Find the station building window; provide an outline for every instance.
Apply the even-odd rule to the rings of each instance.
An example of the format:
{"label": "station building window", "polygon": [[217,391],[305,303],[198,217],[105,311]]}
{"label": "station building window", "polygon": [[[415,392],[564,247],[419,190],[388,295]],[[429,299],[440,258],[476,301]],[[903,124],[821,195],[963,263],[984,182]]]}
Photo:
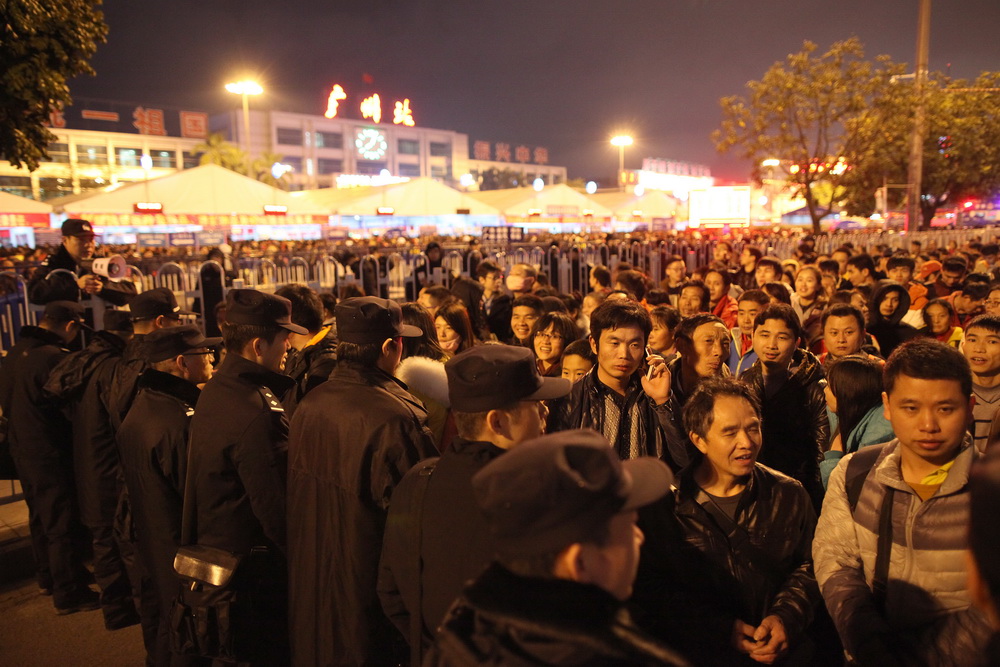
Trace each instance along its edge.
{"label": "station building window", "polygon": [[432,165],[431,168],[431,177],[436,178],[446,178],[450,175],[448,167],[444,166]]}
{"label": "station building window", "polygon": [[[77,144],[77,162],[81,164],[99,164],[106,165],[108,161],[107,147],[103,145],[81,145]],[[136,165],[138,165],[138,156],[136,159]]]}
{"label": "station building window", "polygon": [[39,178],[39,195],[42,200],[45,200],[72,194],[72,184],[70,178],[56,178]]}
{"label": "station building window", "polygon": [[383,161],[373,162],[375,161],[359,161],[357,165],[357,173],[369,175],[378,175],[382,170],[387,168],[387,163]]}
{"label": "station building window", "polygon": [[187,169],[199,166],[201,153],[195,153],[187,151],[183,151],[182,156],[182,169]]}
{"label": "station building window", "polygon": [[153,149],[149,151],[153,167],[168,168],[175,168],[175,156],[173,151]]}
{"label": "station building window", "polygon": [[452,153],[451,145],[447,143],[431,142],[429,146],[430,155],[440,157],[450,157]]}
{"label": "station building window", "polygon": [[119,166],[132,167],[139,167],[141,164],[140,160],[143,153],[142,148],[115,147],[115,156],[116,162]]}
{"label": "station building window", "polygon": [[295,128],[286,128],[278,127],[276,130],[276,142],[281,145],[290,145],[301,146],[303,142],[303,135],[301,129]]}
{"label": "station building window", "polygon": [[398,164],[398,175],[401,177],[419,177],[421,172],[420,165],[418,164]]}
{"label": "station building window", "polygon": [[321,175],[341,173],[343,168],[343,161],[339,159],[319,158],[317,160],[317,173]]}
{"label": "station building window", "polygon": [[398,142],[398,154],[419,155],[419,140],[401,139]]}
{"label": "station building window", "polygon": [[69,147],[67,143],[61,143],[55,142],[49,144],[47,148],[48,156],[47,162],[68,164],[70,162],[69,153]]}
{"label": "station building window", "polygon": [[337,132],[321,131],[315,131],[315,146],[318,148],[341,149],[343,148],[343,135]]}
{"label": "station building window", "polygon": [[30,177],[24,176],[0,176],[0,191],[16,195],[30,198],[32,195],[31,181]]}

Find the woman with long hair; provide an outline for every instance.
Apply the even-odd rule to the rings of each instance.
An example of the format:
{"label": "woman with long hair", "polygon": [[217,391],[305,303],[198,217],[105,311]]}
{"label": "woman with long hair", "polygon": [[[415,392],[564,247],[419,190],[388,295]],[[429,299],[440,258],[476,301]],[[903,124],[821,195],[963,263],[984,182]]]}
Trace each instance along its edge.
{"label": "woman with long hair", "polygon": [[536,322],[530,338],[539,372],[542,376],[551,377],[561,377],[561,366],[563,354],[567,345],[580,338],[580,331],[570,316],[563,312],[555,311],[542,315]]}
{"label": "woman with long hair", "polygon": [[468,311],[460,301],[453,299],[442,304],[437,310],[434,322],[439,344],[446,354],[453,356],[474,346],[476,341]]}
{"label": "woman with long hair", "polygon": [[836,415],[838,423],[834,438],[829,451],[825,452],[820,468],[823,484],[827,485],[830,474],[843,456],[854,452],[863,447],[889,441],[894,437],[891,424],[884,418],[882,396],[883,388],[881,363],[866,357],[856,356],[842,358],[832,363],[827,371],[828,382],[825,392],[827,406],[830,412]]}

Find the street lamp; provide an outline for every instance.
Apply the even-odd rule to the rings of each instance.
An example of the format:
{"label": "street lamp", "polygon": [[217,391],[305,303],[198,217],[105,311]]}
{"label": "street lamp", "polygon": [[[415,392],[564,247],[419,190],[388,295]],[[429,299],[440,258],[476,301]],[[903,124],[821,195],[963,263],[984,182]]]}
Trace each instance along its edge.
{"label": "street lamp", "polygon": [[253,95],[259,95],[263,93],[263,89],[257,82],[250,80],[242,80],[242,81],[227,83],[224,88],[229,92],[233,94],[241,95],[242,99],[243,117],[243,126],[246,142],[246,167],[247,175],[250,176],[251,169],[250,164],[250,148],[251,150],[249,131],[249,111],[248,96]]}
{"label": "street lamp", "polygon": [[[619,151],[619,179],[622,179],[622,175],[624,171],[624,153],[625,147],[633,144],[633,138],[628,135],[620,135],[613,137],[610,141],[611,145],[618,147]],[[621,186],[624,190],[624,182],[622,182]]]}

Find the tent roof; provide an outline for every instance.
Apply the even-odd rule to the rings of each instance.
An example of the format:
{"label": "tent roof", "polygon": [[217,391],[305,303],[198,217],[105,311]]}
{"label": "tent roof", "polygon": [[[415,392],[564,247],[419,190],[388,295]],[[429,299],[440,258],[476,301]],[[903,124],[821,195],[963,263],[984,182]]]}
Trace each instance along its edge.
{"label": "tent roof", "polygon": [[624,191],[597,193],[587,196],[592,200],[612,210],[617,217],[632,217],[632,211],[641,210],[643,217],[668,217],[674,215],[678,206],[678,200],[662,191],[653,190],[644,192],[641,196],[637,196],[632,192]]}
{"label": "tent roof", "polygon": [[394,209],[394,216],[427,216],[453,214],[460,209],[468,209],[471,215],[498,215],[498,209],[430,178],[416,178],[405,182],[381,186],[349,188],[328,188],[292,193],[292,197],[306,201],[333,214],[350,215],[374,215],[379,207],[389,207]]}
{"label": "tent roof", "polygon": [[530,187],[483,191],[469,193],[470,196],[498,209],[505,215],[527,217],[530,209],[541,209],[544,214],[550,207],[576,207],[581,214],[584,209],[591,210],[594,216],[605,217],[613,215],[611,210],[583,194],[564,184],[545,186],[540,192]]}
{"label": "tent roof", "polygon": [[69,213],[132,213],[135,202],[150,201],[162,203],[167,214],[262,214],[264,205],[286,205],[288,214],[326,214],[324,210],[304,200],[291,198],[287,192],[213,164],[208,164],[148,180],[60,198],[50,201],[57,211]]}
{"label": "tent roof", "polygon": [[52,213],[53,208],[51,204],[37,201],[33,199],[23,197],[0,191],[0,212],[9,213]]}

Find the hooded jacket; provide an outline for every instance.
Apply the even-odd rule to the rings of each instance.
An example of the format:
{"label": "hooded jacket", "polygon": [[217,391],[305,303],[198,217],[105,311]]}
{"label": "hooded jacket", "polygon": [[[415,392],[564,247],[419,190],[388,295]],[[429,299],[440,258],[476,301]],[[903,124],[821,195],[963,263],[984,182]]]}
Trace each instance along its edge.
{"label": "hooded jacket", "polygon": [[824,495],[820,479],[819,465],[829,440],[829,428],[824,391],[826,382],[822,366],[814,355],[804,350],[795,349],[786,381],[769,397],[766,391],[762,363],[758,360],[740,379],[746,383],[757,397],[762,409],[762,446],[758,462],[775,469],[798,480],[808,491],[818,509]]}
{"label": "hooded jacket", "polygon": [[[887,359],[894,349],[902,343],[916,336],[919,332],[915,328],[902,322],[908,311],[910,304],[910,297],[907,289],[902,285],[893,281],[883,280],[878,283],[873,291],[869,304],[869,315],[870,321],[866,328],[867,332],[873,336],[878,343],[881,355]],[[888,318],[882,315],[879,309],[879,304],[885,295],[891,291],[896,291],[899,295],[900,302],[893,314]]]}

